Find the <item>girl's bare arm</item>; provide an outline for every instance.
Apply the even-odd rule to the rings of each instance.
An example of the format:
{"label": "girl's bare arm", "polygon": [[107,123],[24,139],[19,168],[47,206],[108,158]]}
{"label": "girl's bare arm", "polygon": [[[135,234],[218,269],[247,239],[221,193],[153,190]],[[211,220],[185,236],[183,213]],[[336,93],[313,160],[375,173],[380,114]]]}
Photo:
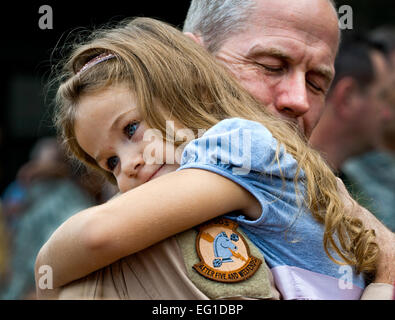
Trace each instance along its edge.
{"label": "girl's bare arm", "polygon": [[160,177],[123,194],[105,204],[87,209],[73,216],[60,226],[41,249],[36,260],[36,283],[41,275],[37,272],[42,265],[51,266],[53,273],[53,288],[59,287],[108,265],[124,257],[144,249],[170,236],[190,228],[217,216],[236,210],[242,210],[247,215],[253,218],[258,218],[260,211],[260,206],[255,198],[242,187],[228,179],[214,173],[197,169],[188,169],[171,173]]}

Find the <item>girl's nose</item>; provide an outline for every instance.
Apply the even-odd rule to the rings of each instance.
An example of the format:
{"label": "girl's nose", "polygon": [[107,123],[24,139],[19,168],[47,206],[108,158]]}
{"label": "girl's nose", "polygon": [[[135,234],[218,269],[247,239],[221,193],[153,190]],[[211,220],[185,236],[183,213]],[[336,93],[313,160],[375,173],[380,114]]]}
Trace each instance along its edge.
{"label": "girl's nose", "polygon": [[143,166],[144,164],[144,160],[142,154],[141,154],[131,157],[126,156],[125,159],[121,160],[121,166],[122,174],[127,177],[136,177],[139,171]]}
{"label": "girl's nose", "polygon": [[116,177],[117,181],[118,187],[121,193],[123,193],[136,187],[140,184],[137,178],[139,172],[144,165],[144,161],[142,155],[136,156],[132,158],[131,157],[121,160],[121,170],[120,174]]}

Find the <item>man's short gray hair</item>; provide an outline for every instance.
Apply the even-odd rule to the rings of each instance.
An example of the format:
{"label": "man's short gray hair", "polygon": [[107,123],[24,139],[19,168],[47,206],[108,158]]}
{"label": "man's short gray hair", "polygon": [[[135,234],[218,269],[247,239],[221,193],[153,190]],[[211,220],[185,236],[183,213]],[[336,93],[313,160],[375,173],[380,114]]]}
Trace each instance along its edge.
{"label": "man's short gray hair", "polygon": [[254,10],[256,4],[254,0],[192,0],[184,25],[183,32],[189,32],[202,37],[206,48],[209,52],[213,53],[220,49],[224,41],[233,35],[244,30],[246,26],[246,22],[251,16]]}
{"label": "man's short gray hair", "polygon": [[[214,53],[221,48],[224,42],[230,37],[244,30],[249,26],[246,22],[251,21],[251,17],[256,7],[256,0],[192,0],[184,25],[183,31],[192,33],[201,37],[207,50],[212,53]],[[334,0],[329,0],[335,9],[336,7]]]}

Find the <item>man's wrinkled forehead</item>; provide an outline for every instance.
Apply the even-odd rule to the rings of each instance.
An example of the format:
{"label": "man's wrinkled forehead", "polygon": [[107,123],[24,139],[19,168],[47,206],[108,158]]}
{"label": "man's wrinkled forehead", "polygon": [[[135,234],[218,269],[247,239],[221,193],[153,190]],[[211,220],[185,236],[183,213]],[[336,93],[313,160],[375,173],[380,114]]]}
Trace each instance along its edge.
{"label": "man's wrinkled forehead", "polygon": [[250,28],[259,28],[263,31],[264,27],[280,26],[285,30],[289,30],[294,29],[299,31],[299,34],[303,34],[307,37],[313,38],[326,42],[336,56],[338,49],[341,35],[340,33],[338,15],[337,11],[330,0],[299,0],[295,1],[283,0],[255,0],[255,5],[253,13],[250,18],[248,23]]}
{"label": "man's wrinkled forehead", "polygon": [[[265,8],[267,10],[271,8],[277,9],[276,4],[283,8],[283,10],[290,8],[295,9],[293,8],[299,7],[302,12],[309,13],[305,10],[310,9],[314,10],[316,9],[315,5],[319,5],[327,11],[327,13],[332,12],[330,13],[338,18],[338,14],[335,2],[334,0],[296,0],[298,1],[293,0],[289,1],[290,0],[252,0],[255,4],[253,9],[258,10],[261,8]],[[287,2],[288,6],[282,6]]]}

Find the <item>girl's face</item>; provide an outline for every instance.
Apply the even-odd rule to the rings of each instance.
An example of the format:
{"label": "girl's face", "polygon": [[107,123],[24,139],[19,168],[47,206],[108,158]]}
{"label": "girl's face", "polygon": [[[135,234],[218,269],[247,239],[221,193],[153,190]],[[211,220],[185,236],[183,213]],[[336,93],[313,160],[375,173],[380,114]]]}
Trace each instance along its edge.
{"label": "girl's face", "polygon": [[[157,138],[153,139],[154,130],[147,127],[145,120],[141,118],[133,93],[127,86],[117,85],[89,95],[82,96],[78,105],[75,123],[75,133],[77,141],[82,149],[95,160],[100,167],[112,173],[116,179],[119,188],[122,193],[160,176],[176,170],[179,166],[176,162],[166,163],[166,154],[173,153],[172,159],[175,159],[175,149],[173,145],[165,142],[161,136],[156,133]],[[149,134],[144,138],[145,132]]]}

